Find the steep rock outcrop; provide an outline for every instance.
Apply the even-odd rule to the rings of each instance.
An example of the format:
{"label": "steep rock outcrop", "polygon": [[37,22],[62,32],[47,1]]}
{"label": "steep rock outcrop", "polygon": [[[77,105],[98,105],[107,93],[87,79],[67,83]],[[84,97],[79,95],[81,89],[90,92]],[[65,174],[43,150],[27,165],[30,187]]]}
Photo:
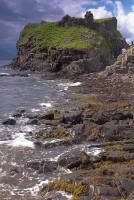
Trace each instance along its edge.
{"label": "steep rock outcrop", "polygon": [[48,72],[55,72],[63,77],[82,74],[87,73],[95,72],[105,68],[105,67],[113,62],[113,57],[117,56],[120,52],[123,47],[128,47],[125,41],[117,30],[117,22],[116,18],[112,18],[100,20],[94,20],[91,12],[87,12],[84,18],[75,18],[68,15],[62,18],[62,20],[58,22],[45,22],[30,24],[26,25],[23,31],[21,32],[20,37],[17,43],[17,55],[11,64],[14,69],[27,70],[27,69],[32,70],[44,71],[46,74],[52,74]]}

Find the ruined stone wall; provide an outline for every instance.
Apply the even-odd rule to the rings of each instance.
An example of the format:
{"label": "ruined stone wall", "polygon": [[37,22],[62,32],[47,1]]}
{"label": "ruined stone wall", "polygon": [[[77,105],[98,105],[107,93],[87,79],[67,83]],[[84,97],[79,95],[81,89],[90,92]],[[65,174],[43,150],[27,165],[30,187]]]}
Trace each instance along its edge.
{"label": "ruined stone wall", "polygon": [[103,33],[108,30],[113,29],[117,30],[117,19],[114,17],[110,18],[110,19],[105,21],[101,23],[97,22],[94,21],[93,14],[89,11],[87,12],[86,13],[84,18],[79,18],[71,17],[68,15],[64,16],[61,21],[58,22],[59,26],[66,27],[73,27],[82,25],[86,27],[91,28],[95,30],[101,34],[105,34]]}
{"label": "ruined stone wall", "polygon": [[85,18],[79,18],[71,17],[68,15],[64,16],[61,21],[58,22],[59,26],[65,27],[69,27],[84,26],[89,28],[93,28],[94,23],[93,14],[91,12],[87,12],[85,15]]}
{"label": "ruined stone wall", "polygon": [[110,19],[110,20],[102,22],[103,23],[99,23],[95,22],[93,28],[95,30],[105,37],[106,38],[111,37],[112,36],[112,32],[110,32],[114,30],[117,31],[117,19],[114,17]]}

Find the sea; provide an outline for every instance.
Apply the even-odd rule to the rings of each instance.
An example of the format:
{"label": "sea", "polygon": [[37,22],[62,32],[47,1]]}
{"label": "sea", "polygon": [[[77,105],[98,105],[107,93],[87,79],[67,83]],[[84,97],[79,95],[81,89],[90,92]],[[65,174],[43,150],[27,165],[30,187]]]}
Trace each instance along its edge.
{"label": "sea", "polygon": [[[36,146],[32,137],[29,133],[33,132],[33,134],[41,128],[47,128],[45,127],[40,127],[37,125],[27,125],[28,118],[21,117],[17,120],[17,124],[13,126],[9,125],[3,125],[3,121],[7,119],[12,117],[14,112],[17,110],[24,109],[28,114],[32,115],[36,115],[42,113],[55,109],[56,105],[63,105],[63,108],[69,100],[68,88],[71,86],[76,86],[81,84],[79,83],[73,83],[68,80],[46,80],[42,77],[40,73],[30,72],[29,71],[23,72],[15,71],[5,66],[11,61],[0,61],[0,200],[12,200],[43,199],[39,192],[43,186],[56,179],[60,176],[61,173],[71,173],[64,169],[60,169],[60,168],[53,172],[48,174],[39,174],[35,171],[25,169],[25,164],[32,161],[38,162],[43,161],[57,161],[60,155],[72,150],[75,146],[71,147],[67,147],[63,146],[46,149],[43,149]],[[17,176],[10,173],[14,169],[20,172]],[[60,112],[63,112],[62,108]]]}

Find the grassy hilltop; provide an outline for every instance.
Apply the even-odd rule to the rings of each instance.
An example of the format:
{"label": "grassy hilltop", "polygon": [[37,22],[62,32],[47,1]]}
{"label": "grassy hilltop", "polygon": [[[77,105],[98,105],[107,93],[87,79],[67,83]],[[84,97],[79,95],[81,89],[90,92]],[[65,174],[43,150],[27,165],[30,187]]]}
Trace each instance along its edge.
{"label": "grassy hilltop", "polygon": [[[88,34],[94,34],[92,35],[99,37],[97,36],[99,35],[92,30],[87,29],[89,28],[83,27],[73,27],[67,28],[63,27],[59,27],[57,22],[45,22],[47,23],[33,24],[31,23],[27,25],[21,33],[20,40],[18,40],[17,45],[18,46],[24,45],[25,44],[29,42],[30,38],[34,38],[35,42],[35,46],[36,45],[39,47],[44,47],[44,46],[48,48],[52,46],[65,47],[65,48],[70,47],[85,48],[87,48],[91,47],[91,43],[87,42],[83,37]],[[100,40],[104,40],[103,39],[100,35]]]}
{"label": "grassy hilltop", "polygon": [[[121,48],[126,44],[117,28],[117,21],[115,17],[103,19],[95,20],[94,21],[92,13],[87,12],[84,18],[77,18],[68,16],[64,16],[61,21],[55,22],[47,22],[43,21],[40,23],[30,23],[26,25],[20,34],[20,38],[17,42],[17,49],[18,51],[16,60],[14,60],[13,67],[21,66],[21,69],[31,69],[31,67],[38,70],[35,64],[41,67],[38,68],[45,69],[47,65],[48,70],[57,71],[64,69],[75,60],[75,67],[76,71],[81,71],[83,68],[82,60],[84,60],[84,66],[92,66],[92,71],[86,68],[87,72],[93,71],[93,69],[98,70],[104,67],[112,62],[113,56],[117,56],[120,52]],[[74,62],[73,65],[74,68]],[[85,70],[82,71],[85,72]]]}
{"label": "grassy hilltop", "polygon": [[[20,39],[17,42],[17,47],[24,45],[30,42],[31,39],[34,39],[35,44],[34,42],[33,46],[38,47],[45,47],[50,48],[48,47],[54,46],[66,48],[70,47],[77,48],[91,48],[93,42],[96,42],[96,44],[107,43],[107,47],[108,45],[108,41],[99,33],[96,30],[90,29],[84,26],[68,27],[69,28],[64,27],[60,27],[57,22],[45,22],[43,23],[30,23],[26,25],[20,35]],[[110,22],[112,18],[104,18],[106,19],[102,19],[94,20],[98,23],[108,23]],[[121,35],[119,31],[112,29],[111,32],[114,37],[117,38],[121,37]],[[91,39],[89,40],[88,38],[89,34]]]}

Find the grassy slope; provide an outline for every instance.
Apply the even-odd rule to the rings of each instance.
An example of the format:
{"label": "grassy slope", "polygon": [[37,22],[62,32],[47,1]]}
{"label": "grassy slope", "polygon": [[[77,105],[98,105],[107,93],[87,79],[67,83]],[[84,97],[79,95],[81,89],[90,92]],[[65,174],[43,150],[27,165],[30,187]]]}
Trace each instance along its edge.
{"label": "grassy slope", "polygon": [[[27,25],[25,27],[21,33],[20,38],[17,43],[17,46],[21,46],[22,45],[30,42],[30,38],[33,42],[34,39],[34,47],[44,47],[48,48],[52,46],[56,46],[65,48],[69,47],[82,48],[88,48],[92,47],[93,41],[92,39],[95,39],[97,43],[101,43],[104,42],[104,38],[99,34],[96,32],[85,27],[72,27],[68,28],[60,27],[58,26],[57,22],[48,22],[44,23],[40,23],[36,24],[34,23],[30,23]],[[89,34],[91,37],[91,39],[88,38]]]}

